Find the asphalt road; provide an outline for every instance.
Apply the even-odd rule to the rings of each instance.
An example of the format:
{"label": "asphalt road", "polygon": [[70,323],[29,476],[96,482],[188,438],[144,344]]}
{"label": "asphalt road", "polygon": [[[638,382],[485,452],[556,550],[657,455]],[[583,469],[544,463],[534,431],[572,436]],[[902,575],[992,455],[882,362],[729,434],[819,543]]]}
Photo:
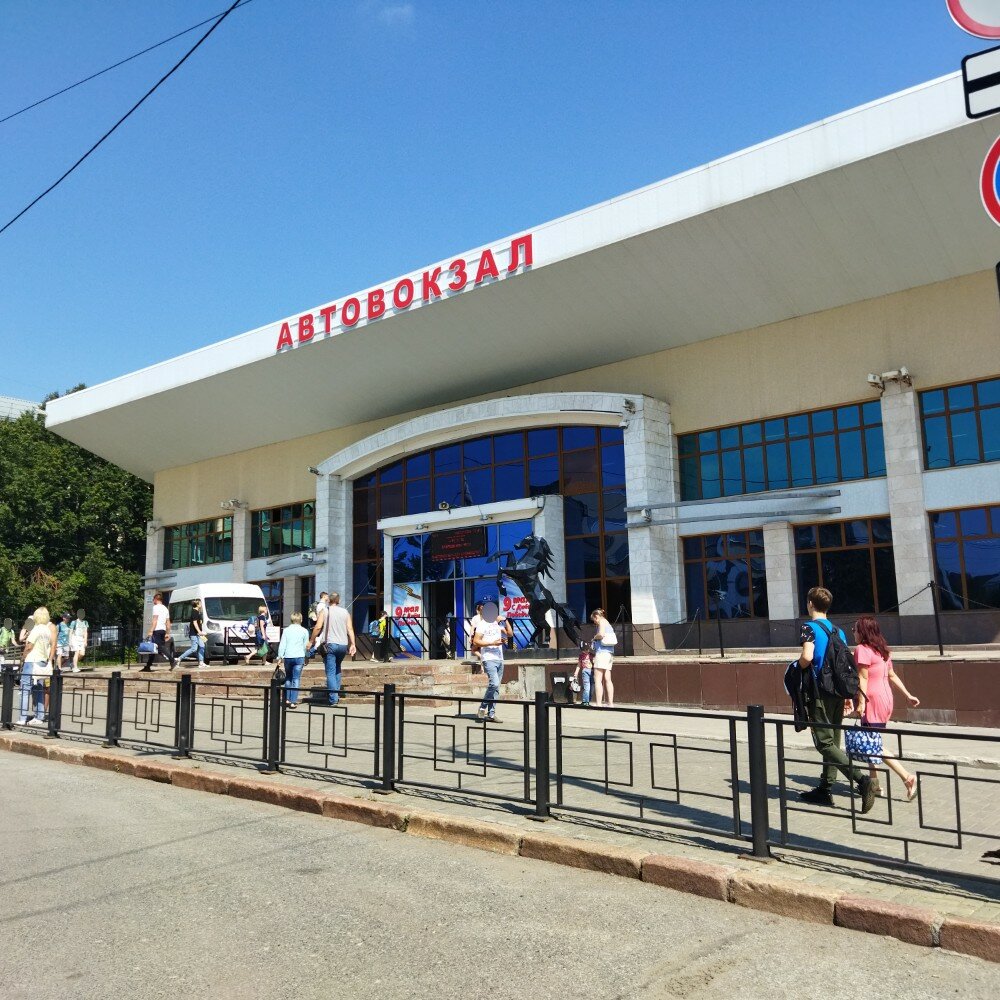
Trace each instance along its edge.
{"label": "asphalt road", "polygon": [[840,929],[799,923],[624,880],[464,848],[13,754],[0,756],[0,998],[26,998],[339,998],[694,998],[790,997],[995,998],[1000,995],[1000,966]]}

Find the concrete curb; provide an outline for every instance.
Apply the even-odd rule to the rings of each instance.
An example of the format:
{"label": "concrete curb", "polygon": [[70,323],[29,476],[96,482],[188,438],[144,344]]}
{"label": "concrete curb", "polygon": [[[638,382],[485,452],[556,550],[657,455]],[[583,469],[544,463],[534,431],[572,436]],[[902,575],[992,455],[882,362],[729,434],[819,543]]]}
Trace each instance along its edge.
{"label": "concrete curb", "polygon": [[772,870],[758,872],[539,832],[525,832],[502,824],[446,815],[394,803],[284,785],[271,776],[243,777],[204,771],[181,762],[156,761],[124,756],[112,749],[85,749],[41,741],[19,733],[0,733],[0,750],[101,769],[211,794],[227,795],[290,809],[528,859],[546,861],[588,871],[641,880],[654,885],[768,913],[893,937],[912,944],[941,948],[1000,963],[1000,926],[943,917],[932,911],[829,890],[782,878]]}

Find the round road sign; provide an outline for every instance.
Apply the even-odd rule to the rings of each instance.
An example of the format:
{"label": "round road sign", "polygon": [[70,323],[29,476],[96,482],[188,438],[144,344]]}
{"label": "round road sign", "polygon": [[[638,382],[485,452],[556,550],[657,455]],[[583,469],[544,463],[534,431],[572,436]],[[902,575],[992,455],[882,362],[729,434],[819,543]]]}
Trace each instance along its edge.
{"label": "round road sign", "polygon": [[1000,39],[1000,0],[946,0],[948,10],[955,23],[965,31],[977,37],[989,39]]}
{"label": "round road sign", "polygon": [[980,193],[985,210],[994,222],[1000,225],[1000,137],[990,147],[983,164],[980,180]]}

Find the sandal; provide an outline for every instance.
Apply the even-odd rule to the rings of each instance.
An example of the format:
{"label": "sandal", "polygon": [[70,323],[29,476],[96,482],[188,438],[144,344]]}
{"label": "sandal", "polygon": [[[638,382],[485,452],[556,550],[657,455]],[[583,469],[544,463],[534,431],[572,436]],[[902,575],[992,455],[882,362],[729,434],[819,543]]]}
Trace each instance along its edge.
{"label": "sandal", "polygon": [[911,801],[917,796],[917,778],[914,774],[911,778],[904,782],[904,786],[906,790],[906,801]]}

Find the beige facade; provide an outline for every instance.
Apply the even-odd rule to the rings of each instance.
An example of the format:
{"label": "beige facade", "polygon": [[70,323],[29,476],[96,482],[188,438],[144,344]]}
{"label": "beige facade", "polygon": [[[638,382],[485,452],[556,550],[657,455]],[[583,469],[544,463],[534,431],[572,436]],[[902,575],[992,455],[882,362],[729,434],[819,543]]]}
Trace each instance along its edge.
{"label": "beige facade", "polygon": [[[600,367],[582,369],[571,374],[512,388],[502,395],[592,391],[641,394],[668,402],[675,434],[732,423],[878,397],[864,376],[907,366],[918,389],[995,374],[1000,367],[1000,310],[994,273],[982,272]],[[164,525],[218,516],[219,501],[235,497],[255,509],[310,499],[316,496],[316,480],[307,470],[342,449],[382,429],[429,410],[403,412],[380,420],[307,434],[288,441],[156,473],[153,516]],[[458,396],[444,406],[472,400]],[[609,331],[608,336],[627,337],[627,332]],[[267,420],[267,406],[261,406],[260,419]]]}

